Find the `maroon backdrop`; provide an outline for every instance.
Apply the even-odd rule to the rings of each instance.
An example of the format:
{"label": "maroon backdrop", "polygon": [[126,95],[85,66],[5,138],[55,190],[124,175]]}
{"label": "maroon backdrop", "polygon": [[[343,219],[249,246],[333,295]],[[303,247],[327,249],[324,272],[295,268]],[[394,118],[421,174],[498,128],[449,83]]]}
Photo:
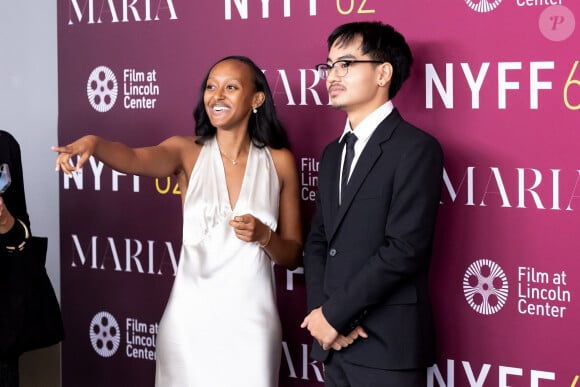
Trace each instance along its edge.
{"label": "maroon backdrop", "polygon": [[[227,0],[219,1],[153,0],[59,0],[58,5],[59,75],[59,143],[64,144],[89,132],[137,146],[156,144],[168,136],[193,134],[192,110],[198,99],[200,83],[210,66],[224,55],[249,55],[265,72],[274,94],[279,114],[288,129],[300,175],[305,230],[312,214],[319,156],[323,146],[342,131],[345,115],[330,108],[324,86],[312,68],[326,59],[326,36],[337,25],[354,20],[379,20],[395,25],[407,38],[416,57],[412,76],[394,102],[406,119],[438,137],[445,151],[444,187],[436,236],[431,283],[438,331],[438,361],[430,370],[426,386],[575,386],[580,372],[576,329],[580,320],[577,298],[580,242],[575,232],[579,229],[580,163],[577,150],[580,101],[579,39],[575,21],[580,5],[572,0],[387,1],[381,0],[290,1]],[[81,174],[62,178],[60,195],[62,307],[68,337],[63,344],[63,386],[153,386],[156,329],[174,278],[181,240],[181,206],[175,181],[147,179],[116,173],[92,159]],[[279,307],[284,329],[281,386],[321,386],[321,365],[309,359],[310,337],[298,327],[306,311],[303,269],[290,272],[276,267]]]}

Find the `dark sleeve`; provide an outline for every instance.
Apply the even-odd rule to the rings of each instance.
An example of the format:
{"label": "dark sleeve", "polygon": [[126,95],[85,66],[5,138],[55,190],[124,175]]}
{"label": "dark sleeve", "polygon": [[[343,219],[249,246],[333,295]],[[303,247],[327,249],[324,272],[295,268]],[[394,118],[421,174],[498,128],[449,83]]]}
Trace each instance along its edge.
{"label": "dark sleeve", "polygon": [[[323,219],[321,187],[319,183],[316,198],[316,209],[311,224],[310,230],[304,248],[304,264],[307,298],[307,302],[308,312],[322,305],[326,300],[324,293],[324,275],[325,271],[328,246]],[[327,150],[326,148],[321,157],[320,165],[324,164],[324,156]]]}
{"label": "dark sleeve", "polygon": [[304,252],[304,265],[307,296],[307,302],[308,312],[322,305],[326,299],[323,289],[324,280],[324,275],[326,263],[327,242],[325,237],[324,226],[322,218],[322,211],[320,207],[320,201],[318,193],[317,196],[317,208],[311,224],[311,226]]}

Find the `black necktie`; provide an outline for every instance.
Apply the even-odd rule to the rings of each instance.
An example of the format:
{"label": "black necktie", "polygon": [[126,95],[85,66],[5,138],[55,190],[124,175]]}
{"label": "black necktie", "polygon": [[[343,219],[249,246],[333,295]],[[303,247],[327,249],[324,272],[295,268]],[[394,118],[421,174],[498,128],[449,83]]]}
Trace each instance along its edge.
{"label": "black necktie", "polygon": [[350,132],[345,135],[343,141],[346,146],[346,152],[345,156],[342,170],[341,185],[341,201],[344,194],[344,192],[348,183],[351,166],[354,156],[354,145],[357,140],[356,135]]}

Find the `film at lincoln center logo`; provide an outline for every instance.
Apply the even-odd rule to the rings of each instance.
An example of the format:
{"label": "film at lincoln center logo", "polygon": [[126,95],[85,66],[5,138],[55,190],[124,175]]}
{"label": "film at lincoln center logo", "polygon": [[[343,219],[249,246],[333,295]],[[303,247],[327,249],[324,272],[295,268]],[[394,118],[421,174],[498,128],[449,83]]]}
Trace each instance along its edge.
{"label": "film at lincoln center logo", "polygon": [[494,262],[488,259],[480,259],[469,266],[464,275],[463,282],[463,288],[465,297],[468,303],[476,312],[486,315],[490,315],[495,313],[502,309],[506,302],[508,294],[508,283],[506,275],[500,266]]}
{"label": "film at lincoln center logo", "polygon": [[94,350],[102,357],[111,357],[116,353],[120,345],[121,335],[120,328],[118,323],[114,316],[107,312],[102,311],[96,314],[91,321],[89,334],[91,343]]}
{"label": "film at lincoln center logo", "polygon": [[118,92],[118,82],[112,70],[105,66],[99,66],[94,69],[89,76],[87,83],[87,96],[92,107],[97,111],[103,113],[109,111],[114,105],[116,101]]}
{"label": "film at lincoln center logo", "polygon": [[503,0],[465,0],[465,3],[473,10],[477,12],[484,13],[490,12],[497,8]]}

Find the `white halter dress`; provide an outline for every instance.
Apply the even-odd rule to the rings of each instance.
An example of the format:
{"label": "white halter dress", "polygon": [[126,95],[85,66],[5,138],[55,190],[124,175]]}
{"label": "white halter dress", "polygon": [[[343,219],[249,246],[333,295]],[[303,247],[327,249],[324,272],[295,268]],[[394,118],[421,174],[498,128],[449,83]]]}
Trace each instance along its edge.
{"label": "white halter dress", "polygon": [[183,243],[175,281],[160,325],[157,340],[155,386],[160,387],[277,387],[281,350],[281,327],[276,304],[275,289],[271,261],[257,243],[250,243],[239,240],[228,223],[235,215],[252,214],[275,231],[277,224],[280,186],[274,164],[268,149],[250,146],[244,178],[238,200],[233,210],[230,205],[222,159],[215,138],[206,142],[193,169],[184,203]]}

